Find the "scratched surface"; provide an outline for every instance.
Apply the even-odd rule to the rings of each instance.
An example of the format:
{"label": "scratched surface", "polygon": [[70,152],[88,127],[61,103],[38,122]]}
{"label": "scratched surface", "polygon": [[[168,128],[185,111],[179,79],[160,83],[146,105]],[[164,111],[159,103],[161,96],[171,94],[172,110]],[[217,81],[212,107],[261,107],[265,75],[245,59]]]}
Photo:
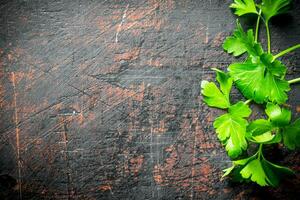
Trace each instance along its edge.
{"label": "scratched surface", "polygon": [[[235,25],[235,18],[228,8],[230,0],[129,0],[124,1],[68,0],[1,0],[0,8],[0,199],[267,199],[295,199],[300,192],[299,177],[286,181],[279,189],[261,188],[254,185],[236,184],[226,179],[221,181],[222,170],[230,165],[230,161],[217,139],[212,127],[212,121],[219,112],[208,108],[202,103],[199,88],[199,84],[202,79],[210,80],[214,77],[210,67],[224,68],[235,59],[223,52],[221,47],[223,39],[230,34]],[[296,0],[291,15],[277,18],[271,26],[274,52],[300,42],[300,1]],[[299,153],[286,151],[278,147],[269,150],[269,157],[278,162],[286,165],[299,172]],[[300,76],[300,51],[283,58],[283,62],[289,66],[288,78]],[[300,85],[295,85],[290,93],[290,106],[295,113],[300,113]],[[232,93],[235,98],[241,98],[236,90]],[[265,33],[262,28],[261,37],[265,42]],[[244,22],[250,26],[252,20]],[[252,106],[258,113],[259,108]]]}

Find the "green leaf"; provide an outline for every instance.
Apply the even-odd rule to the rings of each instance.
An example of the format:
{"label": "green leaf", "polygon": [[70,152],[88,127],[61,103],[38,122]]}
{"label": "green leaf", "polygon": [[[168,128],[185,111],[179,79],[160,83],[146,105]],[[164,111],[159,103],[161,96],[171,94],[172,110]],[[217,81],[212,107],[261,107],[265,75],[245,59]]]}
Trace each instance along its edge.
{"label": "green leaf", "polygon": [[246,165],[249,161],[254,159],[256,155],[252,156],[250,156],[250,157],[238,160],[234,161],[233,160],[234,165]]}
{"label": "green leaf", "polygon": [[260,65],[256,65],[251,63],[234,63],[229,66],[229,72],[233,78],[238,89],[242,92],[244,96],[255,101],[259,103],[263,103],[266,99],[268,91],[261,87],[264,83],[265,86],[264,73],[264,67]]}
{"label": "green leaf", "polygon": [[266,176],[267,177],[268,185],[275,187],[277,187],[279,184],[281,179],[287,176],[291,176],[294,175],[294,172],[288,168],[281,166],[275,164],[268,161],[264,159],[262,159],[261,162],[263,168]]}
{"label": "green leaf", "polygon": [[267,104],[265,112],[269,116],[269,120],[261,119],[256,120],[250,123],[248,127],[247,128],[247,138],[252,141],[256,143],[270,144],[274,143],[278,143],[281,141],[282,137],[279,131],[283,126],[286,130],[286,125],[290,123],[291,116],[291,112],[287,109],[283,108],[281,108],[277,105],[269,102]]}
{"label": "green leaf", "polygon": [[271,131],[273,127],[271,123],[267,120],[263,119],[259,119],[257,120],[256,120],[250,123],[248,127],[247,126],[247,131],[251,133],[252,136],[257,136],[265,133]]}
{"label": "green leaf", "polygon": [[266,109],[265,111],[268,116],[273,124],[276,126],[281,127],[289,124],[291,119],[291,111],[285,108],[280,108],[280,106],[269,102],[270,103],[267,103]]}
{"label": "green leaf", "polygon": [[251,180],[251,181],[255,182],[261,186],[265,186],[268,185],[267,179],[268,181],[268,179],[265,173],[260,161],[257,159],[255,159],[251,161],[241,170],[240,174],[241,172],[242,177],[246,179],[250,178]]}
{"label": "green leaf", "polygon": [[279,60],[273,60],[274,57],[270,54],[264,53],[259,56],[261,57],[252,58],[256,61],[253,63],[260,64],[261,64],[265,66],[272,75],[276,76],[281,78],[285,76],[287,70],[286,66],[282,64]]}
{"label": "green leaf", "polygon": [[294,123],[289,126],[284,127],[282,132],[284,145],[288,148],[292,150],[293,150],[300,147],[300,117],[299,119],[294,122]]}
{"label": "green leaf", "polygon": [[248,105],[243,102],[240,101],[233,105],[234,106],[229,107],[229,113],[234,116],[242,117],[246,118],[247,116],[248,118],[251,113],[251,110]]}
{"label": "green leaf", "polygon": [[234,182],[235,181],[240,182],[244,181],[243,177],[241,176],[240,172],[242,169],[241,165],[242,166],[245,165],[248,161],[253,159],[255,156],[255,155],[244,159],[233,161],[233,165],[232,166],[228,168],[223,170],[224,173],[222,177],[223,179],[226,176],[230,175]]}
{"label": "green leaf", "polygon": [[274,60],[272,55],[270,54],[263,53],[263,51],[260,44],[255,43],[252,29],[245,33],[239,23],[237,23],[237,28],[234,33],[233,36],[227,37],[223,45],[224,50],[225,50],[229,53],[233,53],[233,55],[238,56],[248,51],[249,57],[245,63],[234,63],[229,66],[230,75],[232,76],[237,86],[246,97],[252,99],[258,103],[262,103],[269,100],[280,104],[286,102],[287,98],[286,92],[290,90],[289,83],[283,79],[285,75],[287,69],[279,60]]}
{"label": "green leaf", "polygon": [[290,5],[291,1],[292,0],[262,0],[262,2],[259,6],[261,9],[264,17],[267,22],[274,16],[284,13],[289,10]]}
{"label": "green leaf", "polygon": [[226,145],[226,149],[230,157],[234,158],[238,156],[242,153],[242,150],[246,150],[247,146],[247,142],[245,137],[247,124],[249,123],[244,118],[248,117],[251,113],[251,110],[248,105],[247,105],[242,102],[239,102],[234,105],[230,107],[229,108],[229,113],[222,115],[215,120],[214,125],[215,128],[218,135],[218,137],[222,142],[222,143]]}
{"label": "green leaf", "polygon": [[202,81],[201,84],[201,88],[202,88],[201,92],[204,96],[204,102],[208,105],[212,107],[223,108],[221,109],[227,108],[231,105],[230,104],[227,99],[225,95],[219,90],[215,84],[216,83],[206,81]]}
{"label": "green leaf", "polygon": [[278,134],[272,134],[272,132],[266,132],[262,134],[257,136],[253,136],[253,140],[257,143],[264,144],[268,144],[279,143],[281,140],[282,139],[281,134],[277,133]]}
{"label": "green leaf", "polygon": [[[274,102],[280,104],[282,104],[286,102],[288,98],[287,94],[286,94],[290,89],[288,81],[281,79],[278,78],[274,76],[270,73],[266,73],[265,79],[263,79],[267,82],[265,82],[267,94],[269,101]],[[261,86],[263,86],[262,84]]]}
{"label": "green leaf", "polygon": [[221,90],[221,92],[214,82],[202,81],[201,84],[201,89],[202,87],[201,93],[203,94],[204,98],[204,102],[208,105],[212,107],[220,108],[222,109],[229,108],[230,104],[229,96],[232,85],[233,80],[232,79],[229,75],[217,69],[213,69],[216,71],[217,76],[217,80],[219,83]]}
{"label": "green leaf", "polygon": [[269,164],[267,165],[271,166],[272,170],[276,172],[281,175],[295,175],[294,171],[286,167],[280,166],[270,162],[271,161],[269,161],[265,159],[263,159],[264,165]]}
{"label": "green leaf", "polygon": [[[281,141],[281,134],[277,133],[278,131],[277,127],[274,127],[272,123],[270,121],[263,119],[259,119],[250,123],[248,127],[247,128],[247,137],[254,142],[257,143],[267,144],[278,143]],[[274,133],[275,131],[275,135]]]}
{"label": "green leaf", "polygon": [[223,179],[226,175],[227,176],[231,173],[235,166],[233,164],[232,166],[223,170],[224,173],[222,177]]}
{"label": "green leaf", "polygon": [[[261,186],[272,186],[274,187],[279,185],[279,182],[282,177],[289,175],[294,175],[293,171],[285,167],[280,166],[272,163],[263,158],[257,157],[256,154],[255,155],[248,158],[236,161],[234,161],[234,165],[235,167],[239,166],[243,166],[243,167],[240,171],[241,176],[245,179],[249,179],[254,182],[255,182]],[[230,170],[227,175],[235,170],[234,169],[230,169]]]}
{"label": "green leaf", "polygon": [[255,42],[253,32],[253,30],[248,30],[246,34],[246,31],[245,33],[239,22],[237,20],[237,27],[234,32],[233,35],[226,38],[223,45],[223,49],[229,53],[233,53],[234,56],[239,56],[247,52],[251,55],[256,56],[257,56],[261,55],[263,51],[261,45]]}
{"label": "green leaf", "polygon": [[220,85],[220,88],[222,92],[226,97],[229,103],[229,96],[232,86],[233,81],[231,77],[226,73],[225,73],[222,71],[218,69],[214,68],[212,69],[216,71],[216,78]]}
{"label": "green leaf", "polygon": [[[281,104],[286,102],[287,98],[288,98],[286,92],[290,90],[289,83],[277,75],[283,75],[283,69],[275,64],[268,59],[272,58],[264,53],[261,57],[254,57],[250,60],[244,63],[234,63],[229,66],[229,73],[233,78],[235,82],[237,87],[247,98],[252,99],[258,103],[262,103],[269,100],[269,101]],[[269,70],[275,67],[274,66],[275,65],[279,68],[275,70]]]}
{"label": "green leaf", "polygon": [[253,14],[258,14],[256,9],[254,0],[234,0],[234,4],[233,2],[230,6],[230,8],[234,8],[235,10],[235,12],[234,13],[239,16],[241,16],[246,14],[255,13]]}

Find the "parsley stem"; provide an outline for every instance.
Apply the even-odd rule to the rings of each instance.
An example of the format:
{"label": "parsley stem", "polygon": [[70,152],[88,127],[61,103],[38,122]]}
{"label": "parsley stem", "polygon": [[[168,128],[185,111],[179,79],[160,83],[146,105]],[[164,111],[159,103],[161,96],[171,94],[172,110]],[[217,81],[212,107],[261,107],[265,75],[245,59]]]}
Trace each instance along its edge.
{"label": "parsley stem", "polygon": [[262,155],[263,158],[262,152],[263,154],[262,150],[263,144],[261,144],[259,145],[258,156],[259,160]]}
{"label": "parsley stem", "polygon": [[248,105],[252,100],[253,99],[248,99],[248,100],[243,103],[247,105]]}
{"label": "parsley stem", "polygon": [[257,42],[258,38],[258,34],[260,21],[261,13],[261,8],[259,11],[257,20],[256,25],[255,38],[255,42]]}
{"label": "parsley stem", "polygon": [[268,21],[265,21],[266,30],[267,34],[268,49],[268,53],[271,53],[271,41],[269,28]]}
{"label": "parsley stem", "polygon": [[300,76],[299,78],[293,79],[288,81],[289,84],[297,83],[300,82]]}
{"label": "parsley stem", "polygon": [[281,52],[274,56],[273,60],[277,59],[277,58],[282,56],[298,48],[300,48],[300,44],[296,44],[298,45],[293,45],[295,46],[290,47],[287,49]]}

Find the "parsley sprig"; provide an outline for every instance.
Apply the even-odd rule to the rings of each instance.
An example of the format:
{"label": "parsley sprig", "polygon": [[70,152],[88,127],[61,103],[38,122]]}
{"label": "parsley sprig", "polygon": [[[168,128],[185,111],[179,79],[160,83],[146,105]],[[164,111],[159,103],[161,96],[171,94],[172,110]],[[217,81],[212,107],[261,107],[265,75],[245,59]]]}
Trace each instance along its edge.
{"label": "parsley sprig", "polygon": [[[214,82],[202,81],[201,86],[201,91],[204,101],[208,106],[226,110],[226,113],[216,118],[213,124],[219,139],[224,146],[230,158],[234,159],[233,164],[230,168],[224,170],[225,174],[222,176],[232,175],[236,180],[243,181],[252,181],[261,186],[278,186],[281,178],[295,173],[286,167],[280,166],[269,161],[264,157],[263,150],[263,146],[278,143],[283,143],[286,148],[293,150],[300,147],[300,118],[292,122],[291,117],[292,115],[290,110],[284,106],[288,98],[287,92],[291,90],[289,85],[300,82],[300,77],[289,81],[285,79],[287,68],[278,58],[296,49],[300,48],[300,44],[291,47],[275,55],[272,54],[271,47],[271,39],[269,25],[269,21],[275,16],[287,12],[290,7],[291,0],[262,0],[259,4],[252,0],[235,0],[230,6],[236,15],[241,16],[252,14],[258,15],[254,32],[251,28],[245,32],[240,24],[237,20],[237,26],[232,35],[226,38],[223,44],[223,49],[228,53],[236,57],[246,54],[246,60],[230,64],[226,73],[213,67],[216,74],[217,86]],[[252,111],[249,105],[252,102],[265,106],[265,118],[258,119],[251,121],[248,119]],[[262,48],[262,44],[258,41],[259,37],[259,28],[261,21],[265,25],[267,34],[267,52]],[[244,102],[240,101],[233,103],[230,98],[230,94],[233,85],[248,99]],[[247,153],[249,143],[257,144],[257,152],[247,157],[243,156]]]}

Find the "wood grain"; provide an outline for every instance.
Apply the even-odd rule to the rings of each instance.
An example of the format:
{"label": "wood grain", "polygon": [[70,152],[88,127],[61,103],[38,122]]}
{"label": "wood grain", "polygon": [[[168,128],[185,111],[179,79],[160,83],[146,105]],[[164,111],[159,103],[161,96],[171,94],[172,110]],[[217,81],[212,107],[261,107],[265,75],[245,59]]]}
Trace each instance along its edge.
{"label": "wood grain", "polygon": [[[299,194],[299,177],[287,181],[278,189],[260,188],[252,184],[236,184],[227,179],[221,180],[222,170],[230,165],[230,161],[219,142],[212,127],[212,121],[220,112],[214,109],[210,109],[202,103],[200,92],[200,80],[212,80],[214,75],[210,67],[226,68],[234,59],[223,51],[221,47],[224,38],[230,34],[235,26],[235,18],[228,7],[231,0],[140,0],[113,1],[77,0],[7,0],[0,2],[0,193],[1,199],[265,199],[296,199]],[[272,43],[274,53],[300,42],[300,2],[296,0],[290,15],[278,17],[271,25]],[[284,164],[299,172],[299,152],[289,152],[279,147],[268,149],[269,157],[278,163]],[[281,59],[289,67],[288,78],[300,76],[300,52],[297,51]],[[295,113],[295,117],[299,115],[300,97],[300,85],[294,85],[290,94],[289,104]],[[242,19],[242,23],[250,27],[253,21]],[[232,95],[237,99],[242,97],[236,89]],[[266,40],[263,26],[260,34],[262,41]],[[259,107],[253,105],[255,116],[260,113]]]}

